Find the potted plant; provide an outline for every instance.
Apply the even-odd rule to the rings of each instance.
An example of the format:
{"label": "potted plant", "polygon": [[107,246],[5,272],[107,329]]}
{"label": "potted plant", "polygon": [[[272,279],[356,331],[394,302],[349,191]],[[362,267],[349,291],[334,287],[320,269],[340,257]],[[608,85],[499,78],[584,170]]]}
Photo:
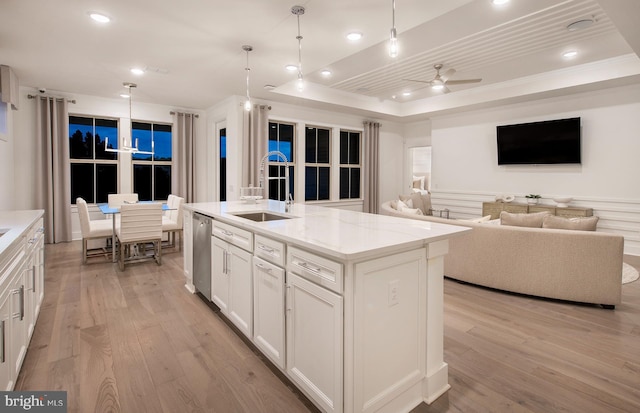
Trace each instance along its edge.
{"label": "potted plant", "polygon": [[533,205],[537,204],[538,202],[541,197],[539,194],[529,194],[524,197],[527,199],[527,203]]}

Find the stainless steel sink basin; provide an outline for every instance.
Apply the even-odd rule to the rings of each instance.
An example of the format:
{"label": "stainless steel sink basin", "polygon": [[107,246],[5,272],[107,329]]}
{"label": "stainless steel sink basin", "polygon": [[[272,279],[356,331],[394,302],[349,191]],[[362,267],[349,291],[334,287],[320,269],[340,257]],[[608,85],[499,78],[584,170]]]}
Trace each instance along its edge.
{"label": "stainless steel sink basin", "polygon": [[236,213],[232,215],[242,218],[248,219],[257,222],[262,222],[280,220],[290,219],[295,217],[291,216],[281,215],[269,212],[249,212],[247,213]]}

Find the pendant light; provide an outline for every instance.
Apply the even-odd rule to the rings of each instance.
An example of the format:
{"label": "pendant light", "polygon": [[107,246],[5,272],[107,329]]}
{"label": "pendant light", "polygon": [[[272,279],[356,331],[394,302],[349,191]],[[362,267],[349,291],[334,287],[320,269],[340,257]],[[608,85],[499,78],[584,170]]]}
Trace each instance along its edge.
{"label": "pendant light", "polygon": [[298,70],[298,76],[296,86],[298,92],[302,92],[304,89],[304,82],[302,73],[301,54],[301,42],[303,38],[300,33],[300,16],[305,13],[305,7],[297,5],[291,8],[291,13],[297,16],[297,21],[298,33],[296,38],[298,41],[298,55],[299,59]]}
{"label": "pendant light", "polygon": [[246,53],[246,65],[245,69],[246,73],[246,99],[247,99],[244,104],[244,109],[247,111],[251,111],[251,107],[252,107],[249,90],[249,75],[250,71],[249,62],[249,52],[253,50],[253,47],[249,45],[243,45],[242,48]]}
{"label": "pendant light", "polygon": [[105,138],[105,151],[108,152],[129,153],[142,154],[147,154],[154,155],[154,143],[152,138],[151,145],[151,151],[140,151],[138,148],[138,139],[135,140],[135,145],[133,145],[132,134],[133,136],[132,119],[132,111],[133,89],[137,87],[137,84],[129,82],[124,82],[123,85],[127,90],[128,88],[128,93],[120,96],[126,97],[125,96],[129,99],[129,117],[131,132],[131,137],[128,145],[127,142],[126,137],[122,136],[122,145],[119,149],[108,148],[108,137]]}
{"label": "pendant light", "polygon": [[397,33],[395,25],[395,0],[392,0],[392,27],[390,32],[389,53],[390,58],[396,58],[398,55],[398,44]]}

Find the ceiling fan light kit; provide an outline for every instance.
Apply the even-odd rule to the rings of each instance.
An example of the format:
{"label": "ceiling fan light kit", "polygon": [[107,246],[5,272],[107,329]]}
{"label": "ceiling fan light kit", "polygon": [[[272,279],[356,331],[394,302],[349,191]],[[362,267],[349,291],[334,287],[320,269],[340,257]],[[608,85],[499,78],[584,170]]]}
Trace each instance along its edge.
{"label": "ceiling fan light kit", "polygon": [[449,93],[448,85],[453,85],[475,83],[482,81],[482,78],[471,79],[449,80],[452,75],[456,72],[453,68],[448,69],[445,73],[441,75],[439,71],[443,68],[443,64],[438,63],[433,66],[436,71],[436,74],[432,80],[428,81],[412,79],[402,79],[404,80],[413,82],[426,83],[430,85],[432,90],[441,91],[445,93]]}

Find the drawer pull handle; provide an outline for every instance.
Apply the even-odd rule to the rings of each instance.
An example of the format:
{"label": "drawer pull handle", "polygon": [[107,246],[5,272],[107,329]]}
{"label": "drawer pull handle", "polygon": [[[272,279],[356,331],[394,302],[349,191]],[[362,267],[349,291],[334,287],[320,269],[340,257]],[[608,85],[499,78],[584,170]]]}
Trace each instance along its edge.
{"label": "drawer pull handle", "polygon": [[1,320],[0,323],[1,334],[2,334],[1,342],[0,359],[0,363],[4,363],[5,361],[5,320]]}
{"label": "drawer pull handle", "polygon": [[227,230],[222,229],[221,232],[226,236],[233,237],[234,233]]}
{"label": "drawer pull handle", "polygon": [[318,274],[321,272],[321,269],[318,267],[311,266],[309,263],[305,262],[300,262],[299,265],[305,269]]}
{"label": "drawer pull handle", "polygon": [[273,248],[268,247],[264,245],[259,245],[259,249],[260,249],[265,252],[271,255],[274,255],[275,251]]}
{"label": "drawer pull handle", "polygon": [[268,267],[267,267],[260,263],[256,263],[256,266],[262,270],[267,272],[270,273],[271,273],[272,269]]}

